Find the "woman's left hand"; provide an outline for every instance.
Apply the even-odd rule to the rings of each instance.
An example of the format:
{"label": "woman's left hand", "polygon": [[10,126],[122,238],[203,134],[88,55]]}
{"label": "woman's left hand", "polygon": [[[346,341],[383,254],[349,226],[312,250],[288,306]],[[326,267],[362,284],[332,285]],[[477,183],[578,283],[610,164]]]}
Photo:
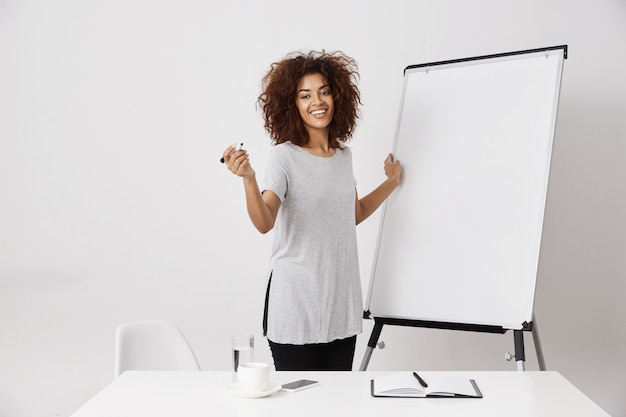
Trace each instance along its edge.
{"label": "woman's left hand", "polygon": [[394,161],[393,156],[390,152],[384,162],[384,170],[387,177],[398,185],[400,182],[402,168],[399,160]]}

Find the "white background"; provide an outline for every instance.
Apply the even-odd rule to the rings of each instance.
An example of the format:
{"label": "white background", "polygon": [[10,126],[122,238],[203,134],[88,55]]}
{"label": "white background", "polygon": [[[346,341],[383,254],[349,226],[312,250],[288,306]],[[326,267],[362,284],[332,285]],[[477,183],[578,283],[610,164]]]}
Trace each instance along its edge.
{"label": "white background", "polygon": [[[557,370],[613,416],[626,416],[625,320],[626,268],[625,134],[626,128],[626,3],[620,0],[546,1],[319,1],[310,4],[283,0],[215,2],[210,1],[86,0],[0,0],[0,415],[15,417],[67,416],[113,379],[115,327],[125,321],[160,317],[174,321],[188,337],[204,370],[228,370],[231,332],[251,331],[257,335],[257,359],[272,361],[260,330],[267,258],[272,235],[259,235],[246,217],[241,182],[217,161],[224,147],[243,139],[258,173],[262,173],[270,144],[255,105],[261,77],[271,64],[290,51],[313,48],[340,49],[358,60],[361,75],[362,117],[353,142],[355,171],[362,196],[383,179],[383,159],[392,146],[404,70],[407,65],[568,43],[570,56],[565,62],[537,288],[535,310],[548,369]],[[505,351],[513,351],[512,336],[389,327],[381,334],[388,347],[374,352],[369,370],[513,370],[515,363],[504,361]],[[358,227],[363,283],[367,286],[378,224],[377,215]],[[369,320],[358,342],[355,369],[359,364],[372,326]],[[527,334],[527,369],[537,369],[531,335]]]}

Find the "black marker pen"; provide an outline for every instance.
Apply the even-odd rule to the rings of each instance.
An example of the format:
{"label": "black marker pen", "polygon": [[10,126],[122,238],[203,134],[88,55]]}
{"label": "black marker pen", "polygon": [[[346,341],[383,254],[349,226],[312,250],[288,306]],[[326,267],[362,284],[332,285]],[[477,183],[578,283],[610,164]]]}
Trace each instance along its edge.
{"label": "black marker pen", "polygon": [[[236,152],[242,149],[243,145],[243,141],[242,143],[239,143],[235,144],[235,149],[230,153]],[[225,162],[224,157],[221,157],[220,160],[221,163],[223,163]]]}
{"label": "black marker pen", "polygon": [[427,388],[428,386],[428,384],[415,372],[413,372],[413,374],[418,381],[422,387]]}

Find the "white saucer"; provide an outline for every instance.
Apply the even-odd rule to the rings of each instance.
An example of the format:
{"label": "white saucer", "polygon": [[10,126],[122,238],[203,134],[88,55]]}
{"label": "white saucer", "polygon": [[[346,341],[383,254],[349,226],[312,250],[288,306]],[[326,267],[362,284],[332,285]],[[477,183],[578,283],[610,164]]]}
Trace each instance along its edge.
{"label": "white saucer", "polygon": [[258,392],[249,392],[240,390],[238,383],[232,383],[227,386],[227,389],[232,393],[238,396],[248,398],[259,398],[267,396],[272,394],[276,392],[281,389],[282,385],[274,382],[269,382],[265,390]]}

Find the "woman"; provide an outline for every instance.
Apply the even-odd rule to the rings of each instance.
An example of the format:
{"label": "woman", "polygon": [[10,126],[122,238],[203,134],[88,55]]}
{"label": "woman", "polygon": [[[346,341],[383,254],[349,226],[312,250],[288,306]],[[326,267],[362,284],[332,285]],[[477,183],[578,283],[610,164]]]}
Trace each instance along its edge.
{"label": "woman", "polygon": [[308,53],[295,53],[272,65],[263,79],[263,91],[257,100],[265,120],[265,128],[273,141],[262,193],[246,151],[227,148],[223,155],[229,170],[243,179],[248,214],[255,227],[263,234],[274,229],[274,240],[270,263],[264,319],[264,331],[268,339],[276,370],[351,370],[357,336],[362,330],[362,300],[357,249],[356,226],[372,214],[400,183],[401,165],[389,154],[384,162],[386,180],[367,196],[359,199],[353,172],[351,150],[344,144],[350,139],[356,125],[360,95],[356,82],[358,75],[356,61],[340,52],[329,53],[312,51]]}

